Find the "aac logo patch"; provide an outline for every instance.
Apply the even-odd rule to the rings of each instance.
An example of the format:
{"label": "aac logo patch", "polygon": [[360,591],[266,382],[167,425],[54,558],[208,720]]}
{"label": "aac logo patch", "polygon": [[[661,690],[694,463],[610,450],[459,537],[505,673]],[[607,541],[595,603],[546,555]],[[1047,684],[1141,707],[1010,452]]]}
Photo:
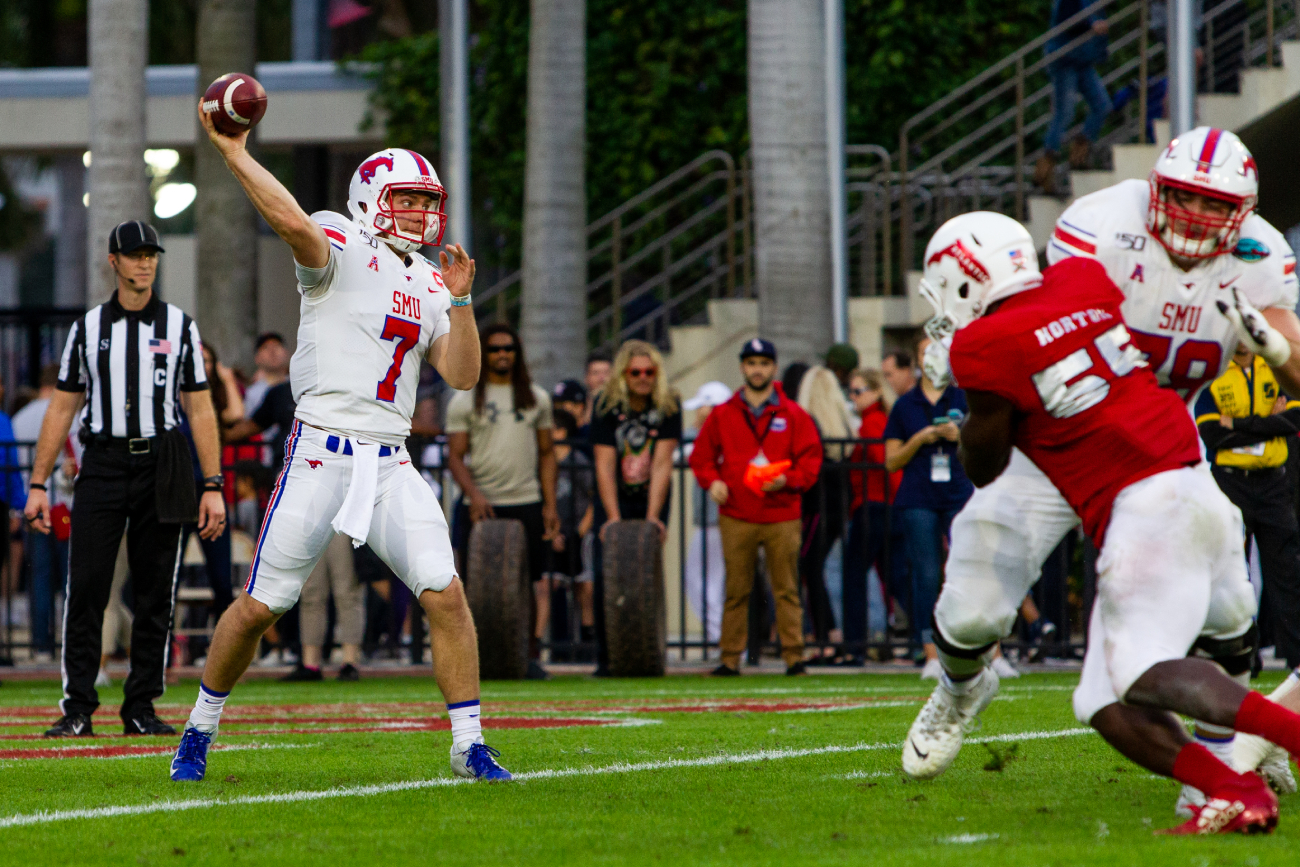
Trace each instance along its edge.
{"label": "aac logo patch", "polygon": [[1253,238],[1242,237],[1233,250],[1233,255],[1246,262],[1258,262],[1268,257],[1271,253],[1270,249],[1263,243]]}

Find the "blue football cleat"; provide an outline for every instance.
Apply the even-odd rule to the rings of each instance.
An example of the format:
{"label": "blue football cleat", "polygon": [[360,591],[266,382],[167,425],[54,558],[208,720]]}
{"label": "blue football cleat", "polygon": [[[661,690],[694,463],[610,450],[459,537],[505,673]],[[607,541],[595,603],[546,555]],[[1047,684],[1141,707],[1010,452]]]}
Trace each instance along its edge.
{"label": "blue football cleat", "polygon": [[170,777],[172,781],[201,781],[205,776],[207,755],[214,733],[204,732],[192,726],[187,726],[184,731],[177,751],[171,764]]}
{"label": "blue football cleat", "polygon": [[458,776],[476,780],[492,782],[513,780],[513,776],[494,760],[500,755],[499,751],[479,741],[472,744],[463,752],[456,752],[453,746],[451,757],[451,766],[454,773]]}

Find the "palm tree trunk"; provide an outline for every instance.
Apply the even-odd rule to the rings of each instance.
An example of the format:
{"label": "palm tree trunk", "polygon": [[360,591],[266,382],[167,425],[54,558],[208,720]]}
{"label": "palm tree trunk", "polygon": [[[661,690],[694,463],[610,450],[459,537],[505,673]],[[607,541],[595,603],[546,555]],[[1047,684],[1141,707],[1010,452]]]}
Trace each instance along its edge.
{"label": "palm tree trunk", "polygon": [[755,235],[760,335],[776,343],[783,364],[794,361],[813,362],[832,342],[832,309],[823,8],[822,0],[748,0],[749,109],[753,158]]}
{"label": "palm tree trunk", "polygon": [[529,354],[534,380],[544,385],[581,374],[587,346],[586,330],[585,67],[585,0],[532,0],[528,65],[525,190],[522,263],[523,270],[522,337]]}
{"label": "palm tree trunk", "polygon": [[85,301],[97,305],[111,294],[116,286],[107,259],[109,232],[124,220],[150,220],[151,215],[144,160],[146,95],[145,68],[147,60],[148,0],[91,0],[88,25],[90,72],[89,109],[90,149],[88,234]]}
{"label": "palm tree trunk", "polygon": [[[224,362],[251,371],[253,342],[257,333],[257,217],[253,206],[200,126],[195,150],[197,262],[196,285],[198,320],[206,341],[213,342]],[[254,73],[256,0],[200,0],[197,25],[198,97],[214,79],[228,72]]]}

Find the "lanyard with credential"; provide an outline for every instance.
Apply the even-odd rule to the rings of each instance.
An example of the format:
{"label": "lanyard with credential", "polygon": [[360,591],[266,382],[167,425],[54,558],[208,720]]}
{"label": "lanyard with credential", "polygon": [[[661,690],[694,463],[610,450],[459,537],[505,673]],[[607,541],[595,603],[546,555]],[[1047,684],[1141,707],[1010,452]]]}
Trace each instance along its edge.
{"label": "lanyard with credential", "polygon": [[747,405],[742,408],[744,418],[756,441],[759,448],[759,453],[762,454],[764,440],[770,431],[776,416],[775,412],[768,416],[768,421],[761,435],[760,435],[752,417],[753,414]]}

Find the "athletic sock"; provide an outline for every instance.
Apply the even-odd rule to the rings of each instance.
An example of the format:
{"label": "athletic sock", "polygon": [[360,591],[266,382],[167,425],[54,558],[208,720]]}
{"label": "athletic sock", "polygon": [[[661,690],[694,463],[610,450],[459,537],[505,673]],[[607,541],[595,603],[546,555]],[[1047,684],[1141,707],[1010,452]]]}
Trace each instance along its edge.
{"label": "athletic sock", "polygon": [[452,728],[453,743],[456,752],[462,752],[475,742],[481,739],[480,702],[478,699],[446,705]]}
{"label": "athletic sock", "polygon": [[1234,783],[1245,782],[1245,776],[1234,771],[1202,745],[1194,742],[1185,745],[1177,755],[1173,768],[1172,775],[1178,781],[1191,786],[1212,797]]}
{"label": "athletic sock", "polygon": [[1212,725],[1197,720],[1194,735],[1195,741],[1203,746],[1214,756],[1228,766],[1232,766],[1233,745],[1235,738],[1235,731],[1231,728]]}
{"label": "athletic sock", "polygon": [[1236,715],[1234,727],[1237,731],[1261,736],[1293,754],[1300,754],[1300,715],[1285,708],[1269,700],[1259,693],[1252,691],[1247,694]]}
{"label": "athletic sock", "polygon": [[940,682],[947,691],[953,695],[958,696],[963,696],[967,694],[978,680],[979,671],[973,676],[966,677],[960,680],[954,680],[945,668],[940,677]]}
{"label": "athletic sock", "polygon": [[198,697],[194,708],[189,718],[189,724],[203,731],[211,733],[216,731],[225,702],[230,692],[219,692],[212,690],[201,682]]}

